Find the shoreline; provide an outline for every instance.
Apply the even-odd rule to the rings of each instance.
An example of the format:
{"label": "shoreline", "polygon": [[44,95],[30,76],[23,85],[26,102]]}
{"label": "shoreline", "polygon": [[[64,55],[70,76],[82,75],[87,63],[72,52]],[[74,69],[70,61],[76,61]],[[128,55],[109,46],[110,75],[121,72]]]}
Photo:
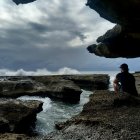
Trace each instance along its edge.
{"label": "shoreline", "polygon": [[[85,138],[90,139],[95,139],[99,138],[101,139],[105,138],[105,140],[108,139],[114,139],[120,137],[120,134],[124,136],[120,139],[122,140],[127,137],[132,133],[130,130],[130,132],[121,125],[126,125],[123,121],[124,118],[127,121],[127,117],[123,115],[131,116],[129,118],[135,125],[138,124],[139,119],[138,118],[140,111],[139,113],[140,104],[139,99],[129,100],[130,99],[128,95],[117,97],[116,96],[113,91],[103,90],[96,90],[90,95],[90,99],[89,102],[84,105],[82,112],[63,123],[60,123],[56,124],[56,126],[58,130],[50,133],[46,136],[45,137],[40,139],[41,140],[45,140],[49,139],[53,140],[57,140],[58,138],[62,140],[65,139],[70,139],[75,140],[79,138],[82,140],[85,140]],[[133,75],[135,75],[137,88],[140,89],[140,74],[137,73]],[[119,122],[113,117],[115,117],[114,113],[118,113]],[[134,110],[133,115],[134,113],[136,117],[134,120],[130,113],[128,112],[132,113]],[[130,137],[131,138],[139,137],[139,135],[135,134],[135,137],[133,136]],[[39,140],[39,137],[33,137],[34,140],[36,139]],[[132,128],[131,123],[127,122],[127,126],[129,124]],[[122,100],[126,103],[127,104],[122,104]],[[139,132],[139,128],[134,128]],[[111,132],[111,136],[109,138],[108,136]],[[120,125],[122,128],[124,129],[120,129]],[[123,119],[121,116],[124,116]],[[112,121],[115,120],[115,122]]]}

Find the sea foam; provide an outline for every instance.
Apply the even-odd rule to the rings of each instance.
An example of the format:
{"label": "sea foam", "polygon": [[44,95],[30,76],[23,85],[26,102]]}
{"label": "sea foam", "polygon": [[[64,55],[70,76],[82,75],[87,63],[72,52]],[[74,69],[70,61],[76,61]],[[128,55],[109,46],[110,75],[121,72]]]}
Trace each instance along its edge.
{"label": "sea foam", "polygon": [[0,69],[0,76],[32,76],[47,75],[58,75],[56,74],[61,75],[62,75],[66,74],[64,75],[71,74],[80,74],[80,72],[78,70],[66,67],[62,68],[57,71],[50,71],[46,69],[48,68],[38,69],[34,71],[26,71],[23,69],[15,70],[17,71],[6,69]]}

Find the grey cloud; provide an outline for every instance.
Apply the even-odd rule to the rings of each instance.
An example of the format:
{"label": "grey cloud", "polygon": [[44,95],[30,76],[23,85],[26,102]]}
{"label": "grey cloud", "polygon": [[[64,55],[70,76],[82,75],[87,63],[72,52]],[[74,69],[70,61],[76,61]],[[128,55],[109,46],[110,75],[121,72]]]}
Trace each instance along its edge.
{"label": "grey cloud", "polygon": [[[9,13],[9,17],[5,18],[0,18],[0,64],[0,68],[19,69],[22,68],[28,70],[34,70],[40,68],[46,68],[50,70],[56,70],[63,67],[67,67],[74,68],[80,70],[107,70],[114,69],[125,59],[115,59],[115,60],[100,58],[96,56],[89,54],[86,48],[88,45],[93,43],[96,39],[98,34],[102,34],[106,30],[112,25],[107,22],[99,17],[95,12],[89,9],[85,5],[85,0],[81,0],[81,7],[80,9],[77,3],[77,7],[73,6],[76,4],[75,0],[68,1],[60,0],[56,1],[52,0],[37,0],[36,2],[29,5],[24,5],[16,6],[11,3],[8,4],[4,7],[7,13]],[[70,46],[69,42],[74,40],[78,37],[82,43],[75,46]],[[90,38],[94,40],[86,41]]]}
{"label": "grey cloud", "polygon": [[45,32],[52,31],[50,28],[45,25],[44,25],[40,23],[31,22],[27,24],[29,24],[29,25],[32,29],[37,31],[38,32]]}

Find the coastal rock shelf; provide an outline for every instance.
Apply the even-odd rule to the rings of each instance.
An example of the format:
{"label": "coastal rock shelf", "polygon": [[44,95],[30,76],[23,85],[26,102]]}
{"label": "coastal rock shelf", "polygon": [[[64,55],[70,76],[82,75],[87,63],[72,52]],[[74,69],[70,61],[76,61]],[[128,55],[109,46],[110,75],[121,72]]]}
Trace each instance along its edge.
{"label": "coastal rock shelf", "polygon": [[45,85],[49,85],[50,81],[54,81],[62,79],[67,80],[73,81],[73,82],[81,88],[87,90],[105,89],[108,89],[109,83],[109,81],[110,77],[106,74],[76,74],[78,75],[74,74],[76,75],[62,75],[46,76],[39,76],[29,77],[32,79],[38,82],[40,82],[44,84]]}
{"label": "coastal rock shelf", "polygon": [[3,97],[9,97],[16,98],[21,96],[28,95],[33,96],[38,94],[44,91],[45,90],[45,86],[43,84],[39,83],[36,82],[30,79],[25,78],[21,79],[23,78],[17,78],[11,77],[13,78],[9,77],[11,78],[7,78],[3,79],[2,77],[2,80],[0,82],[0,96]]}
{"label": "coastal rock shelf", "polygon": [[41,96],[53,98],[62,100],[63,101],[74,103],[77,103],[80,99],[80,95],[82,92],[81,88],[86,89],[92,90],[99,89],[108,89],[109,81],[109,76],[107,75],[102,74],[98,75],[65,75],[45,76],[41,76],[17,77],[1,77],[0,86],[0,96],[3,97],[9,97],[16,98],[24,95],[35,96]]}
{"label": "coastal rock shelf", "polygon": [[130,96],[126,94],[126,95],[117,96],[112,92],[105,90],[99,90],[94,92],[95,93],[90,96],[90,101],[86,104],[84,106],[83,110],[80,114],[76,116],[64,123],[61,123],[56,125],[59,130],[60,131],[53,132],[46,136],[47,137],[43,140],[51,139],[56,140],[60,139],[63,140],[69,139],[74,140],[80,139],[81,140],[89,139],[93,139],[110,140],[117,139],[121,140],[128,139],[139,139],[140,135],[140,123],[139,119],[140,113],[140,100],[137,96],[137,98],[130,97]]}
{"label": "coastal rock shelf", "polygon": [[42,112],[42,107],[43,103],[39,101],[24,101],[24,102],[19,100],[9,99],[0,99],[0,133],[10,132],[19,133],[29,133],[33,130],[30,128],[35,126],[36,116],[41,110]]}

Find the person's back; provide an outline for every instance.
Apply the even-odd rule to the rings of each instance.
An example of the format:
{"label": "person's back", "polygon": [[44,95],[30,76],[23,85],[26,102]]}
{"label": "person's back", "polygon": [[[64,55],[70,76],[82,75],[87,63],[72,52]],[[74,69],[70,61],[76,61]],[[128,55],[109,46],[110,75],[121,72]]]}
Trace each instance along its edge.
{"label": "person's back", "polygon": [[[126,92],[132,95],[137,96],[138,96],[138,95],[135,84],[135,79],[133,75],[128,72],[129,68],[128,70],[128,66],[127,64],[123,64],[119,67],[121,68],[121,73],[117,74],[115,79],[114,82],[114,86],[115,92],[118,92],[120,90],[123,92]],[[118,88],[120,88],[119,85],[119,84],[121,85],[121,89]]]}
{"label": "person's back", "polygon": [[137,96],[138,95],[135,85],[135,79],[133,75],[127,72],[123,72],[118,74],[117,75],[116,77],[121,84],[121,90],[124,92],[130,93],[132,95]]}

